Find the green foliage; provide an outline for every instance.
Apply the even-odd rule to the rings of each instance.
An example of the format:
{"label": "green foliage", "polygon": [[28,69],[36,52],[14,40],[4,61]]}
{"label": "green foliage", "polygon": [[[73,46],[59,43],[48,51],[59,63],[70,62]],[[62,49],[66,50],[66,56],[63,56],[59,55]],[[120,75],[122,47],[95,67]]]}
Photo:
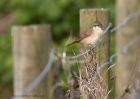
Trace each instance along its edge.
{"label": "green foliage", "polygon": [[7,34],[5,35],[0,37],[0,65],[1,63],[0,70],[0,76],[1,78],[0,83],[7,84],[12,82],[12,66],[11,68],[12,63],[11,48],[11,36],[10,38],[9,34]]}
{"label": "green foliage", "polygon": [[[98,8],[100,7],[105,8],[109,8],[113,14],[112,20],[114,20],[113,18],[115,13],[114,12],[114,5],[115,0],[0,0],[0,10],[1,14],[0,15],[6,12],[9,12],[15,15],[16,16],[16,20],[15,24],[19,25],[38,24],[45,24],[43,23],[51,24],[52,26],[52,30],[53,40],[58,43],[61,43],[61,45],[65,45],[63,44],[67,36],[69,36],[69,32],[72,31],[73,31],[74,35],[77,35],[79,30],[79,10],[82,8],[93,8],[97,7]],[[1,83],[7,83],[12,81],[12,67],[11,42],[11,38],[10,34],[6,34],[5,36],[1,36],[0,39],[0,62],[1,66],[0,67],[0,71]],[[67,83],[66,80],[64,80],[65,84]]]}
{"label": "green foliage", "polygon": [[[79,9],[82,8],[92,8],[99,7],[112,8],[111,6],[113,5],[115,0],[76,0],[10,0],[7,5],[7,9],[10,9],[17,17],[16,24],[31,24],[44,23],[48,23],[52,25],[53,39],[58,42],[62,42],[60,41],[67,36],[68,36],[70,30],[74,31],[74,35],[77,35],[79,26]],[[5,0],[1,0],[2,3],[0,3],[4,5],[5,4]]]}

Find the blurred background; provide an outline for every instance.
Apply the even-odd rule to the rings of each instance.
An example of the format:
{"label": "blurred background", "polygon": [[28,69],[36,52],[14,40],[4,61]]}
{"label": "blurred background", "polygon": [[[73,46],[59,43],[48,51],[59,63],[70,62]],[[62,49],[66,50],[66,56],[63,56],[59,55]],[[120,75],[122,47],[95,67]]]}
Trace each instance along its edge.
{"label": "blurred background", "polygon": [[[77,36],[79,33],[79,9],[86,8],[106,8],[110,10],[111,12],[111,22],[115,23],[115,17],[114,19],[115,13],[115,0],[0,0],[0,98],[3,99],[9,99],[13,94],[13,68],[12,70],[13,62],[12,52],[11,31],[11,27],[14,25],[19,25],[40,24],[51,24],[52,28],[52,32],[53,44],[57,47],[59,44],[59,47],[63,47],[65,42],[67,39],[71,30],[73,32],[72,36]],[[115,52],[114,51],[114,45],[112,42],[111,53]],[[114,34],[115,33],[113,33],[112,38]]]}

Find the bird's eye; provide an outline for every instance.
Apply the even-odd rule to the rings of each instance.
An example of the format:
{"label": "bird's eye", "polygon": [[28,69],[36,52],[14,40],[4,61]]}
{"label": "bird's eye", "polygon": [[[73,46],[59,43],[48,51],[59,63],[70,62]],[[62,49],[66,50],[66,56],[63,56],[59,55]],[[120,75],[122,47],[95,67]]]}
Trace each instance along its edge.
{"label": "bird's eye", "polygon": [[99,27],[99,25],[96,25],[96,27]]}

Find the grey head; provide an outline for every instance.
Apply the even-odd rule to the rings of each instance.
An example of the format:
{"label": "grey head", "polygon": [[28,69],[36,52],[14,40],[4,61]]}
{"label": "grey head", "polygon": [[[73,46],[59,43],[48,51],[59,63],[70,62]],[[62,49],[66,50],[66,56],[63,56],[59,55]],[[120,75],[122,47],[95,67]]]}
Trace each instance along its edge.
{"label": "grey head", "polygon": [[93,26],[97,26],[103,28],[102,24],[100,23],[102,22],[96,21],[95,21],[93,25]]}

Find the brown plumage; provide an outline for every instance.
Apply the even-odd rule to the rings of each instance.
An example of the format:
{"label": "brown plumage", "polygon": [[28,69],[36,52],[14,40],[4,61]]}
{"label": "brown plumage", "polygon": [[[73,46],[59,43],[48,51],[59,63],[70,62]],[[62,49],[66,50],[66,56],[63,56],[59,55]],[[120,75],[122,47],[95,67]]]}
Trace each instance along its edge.
{"label": "brown plumage", "polygon": [[65,46],[70,46],[76,43],[79,43],[80,42],[84,44],[85,45],[87,45],[94,44],[99,37],[103,30],[102,29],[102,25],[99,21],[95,21],[93,27],[88,30],[87,32],[83,33],[81,33],[80,37],[76,40],[71,43],[70,43]]}

